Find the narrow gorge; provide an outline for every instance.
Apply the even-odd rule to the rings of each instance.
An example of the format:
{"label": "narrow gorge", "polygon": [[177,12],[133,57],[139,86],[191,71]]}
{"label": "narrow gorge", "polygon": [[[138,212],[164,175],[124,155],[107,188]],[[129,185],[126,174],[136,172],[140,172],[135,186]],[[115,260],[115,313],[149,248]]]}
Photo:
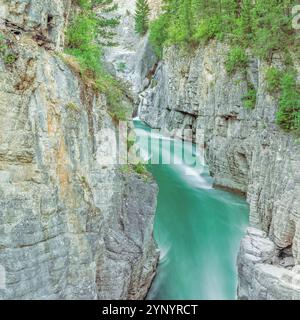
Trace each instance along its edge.
{"label": "narrow gorge", "polygon": [[[237,73],[233,80],[228,78],[224,65],[224,51],[228,50],[225,45],[215,42],[203,48],[197,49],[193,56],[182,55],[179,49],[174,47],[167,50],[164,60],[158,67],[153,79],[154,85],[144,92],[140,108],[140,118],[152,127],[175,134],[185,128],[200,129],[204,132],[205,142],[205,157],[216,186],[220,186],[246,194],[250,207],[250,227],[242,242],[238,260],[239,276],[239,298],[256,299],[299,299],[299,205],[300,197],[298,170],[300,163],[299,158],[300,152],[298,140],[292,135],[282,132],[275,123],[275,114],[278,106],[276,102],[266,91],[264,84],[264,63],[254,58],[246,71],[258,92],[257,104],[254,111],[244,109],[242,99],[247,89],[247,84],[242,75]],[[276,63],[280,63],[279,57]]]}
{"label": "narrow gorge", "polygon": [[[239,276],[238,299],[300,299],[299,246],[300,233],[299,224],[300,185],[299,180],[300,157],[299,138],[298,134],[288,133],[281,129],[276,122],[279,100],[270,93],[267,87],[266,70],[271,67],[284,69],[286,63],[284,54],[275,53],[271,62],[258,58],[249,51],[250,58],[245,70],[237,71],[230,75],[226,69],[226,57],[231,47],[216,40],[188,51],[175,45],[165,49],[162,61],[156,61],[149,52],[147,37],[134,44],[138,50],[128,55],[121,55],[121,59],[127,59],[148,70],[137,73],[146,75],[145,80],[133,77],[140,85],[135,85],[139,94],[138,117],[152,128],[157,129],[169,136],[180,137],[184,129],[192,130],[194,138],[197,131],[204,134],[205,158],[215,186],[245,194],[250,207],[250,226],[242,241],[237,263]],[[250,86],[256,91],[255,109],[244,108],[244,100]],[[296,55],[291,57],[299,81],[300,65]],[[122,76],[135,83],[132,78],[136,70]],[[131,39],[122,33],[123,43],[131,43]],[[149,1],[150,6],[157,9],[157,1]],[[119,53],[118,48],[114,53],[115,58]]]}
{"label": "narrow gorge", "polygon": [[[300,58],[292,51],[286,59],[285,53],[275,49],[270,60],[260,57],[250,47],[238,56],[239,67],[228,66],[233,46],[219,34],[198,42],[193,37],[188,46],[164,38],[166,30],[180,37],[182,29],[175,31],[167,11],[174,1],[148,0],[150,31],[141,36],[135,32],[136,0],[115,0],[116,8],[94,15],[114,24],[110,17],[118,16],[114,37],[115,44],[101,48],[102,61],[96,59],[95,70],[99,63],[105,72],[102,78],[87,68],[85,63],[94,64],[93,55],[76,56],[81,49],[75,46],[82,40],[74,31],[90,33],[87,24],[94,23],[93,16],[83,17],[80,29],[74,22],[86,8],[81,0],[0,0],[0,276],[5,274],[5,287],[0,286],[0,299],[61,299],[110,300],[185,299],[300,300],[300,136],[297,130],[284,130],[278,123],[278,114],[283,98],[270,90],[268,70],[279,70],[276,80],[281,77],[287,65],[292,65],[296,88],[300,82]],[[153,154],[145,158],[147,174],[143,165],[105,164],[102,156],[120,136],[119,122],[127,123],[129,136],[134,139],[141,158],[147,153],[148,141],[141,142],[145,136],[151,140],[171,142],[172,156],[180,155],[173,150],[181,140],[184,129],[190,132],[188,157],[203,157],[206,162],[199,167],[146,164]],[[154,35],[155,21],[161,22],[167,16],[158,35]],[[213,23],[208,31],[200,25],[197,35],[216,29]],[[178,19],[189,14],[179,7]],[[202,140],[201,150],[196,143],[199,133]],[[159,146],[154,152],[160,159],[162,150]],[[242,17],[246,5],[234,15]],[[203,2],[191,0],[195,6]],[[91,53],[98,49],[91,45]]]}
{"label": "narrow gorge", "polygon": [[[250,207],[250,227],[242,241],[238,261],[239,280],[238,295],[240,299],[300,299],[299,246],[300,233],[299,224],[300,187],[299,180],[300,157],[299,139],[298,135],[285,133],[275,122],[279,101],[267,92],[265,71],[269,66],[262,60],[252,56],[246,69],[247,78],[242,71],[229,76],[225,66],[226,53],[230,50],[227,46],[215,40],[208,44],[198,48],[189,53],[175,46],[165,50],[163,61],[159,63],[149,88],[143,92],[139,115],[142,120],[153,128],[158,128],[164,132],[181,133],[183,129],[200,130],[204,133],[205,157],[216,186],[223,187],[246,194]],[[255,110],[248,110],[242,105],[250,83],[257,93]],[[283,56],[273,56],[273,65],[280,68],[284,65]],[[293,62],[296,67],[299,80],[300,68],[299,61],[295,57]]]}

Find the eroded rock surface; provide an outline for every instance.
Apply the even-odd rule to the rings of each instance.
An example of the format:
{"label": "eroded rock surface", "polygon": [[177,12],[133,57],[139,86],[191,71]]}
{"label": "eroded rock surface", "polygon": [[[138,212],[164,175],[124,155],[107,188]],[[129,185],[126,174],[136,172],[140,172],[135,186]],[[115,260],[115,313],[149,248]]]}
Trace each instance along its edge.
{"label": "eroded rock surface", "polygon": [[[134,17],[136,8],[136,0],[115,0],[115,3],[118,4],[118,10],[113,14],[120,16],[120,24],[115,32],[117,33],[115,40],[118,46],[105,48],[105,59],[109,69],[121,79],[130,84],[133,94],[136,96],[149,85],[150,73],[154,72],[155,67],[158,60],[149,42],[148,35],[142,36],[138,35],[135,31],[135,21]],[[159,14],[161,6],[161,0],[150,0],[148,1],[151,11],[150,20],[154,19]]]}
{"label": "eroded rock surface", "polygon": [[[108,112],[105,96],[96,93],[88,85],[83,83],[73,70],[53,50],[62,46],[64,30],[69,13],[70,1],[46,1],[42,0],[12,1],[0,0],[1,22],[0,29],[10,40],[9,46],[17,60],[8,65],[0,56],[0,264],[6,271],[6,290],[0,288],[0,299],[141,299],[145,297],[154,275],[157,261],[157,253],[152,234],[157,188],[155,183],[135,174],[125,174],[117,165],[102,165],[98,155],[105,142],[100,130],[109,128],[116,135],[117,130]],[[46,38],[36,38],[42,35]]]}

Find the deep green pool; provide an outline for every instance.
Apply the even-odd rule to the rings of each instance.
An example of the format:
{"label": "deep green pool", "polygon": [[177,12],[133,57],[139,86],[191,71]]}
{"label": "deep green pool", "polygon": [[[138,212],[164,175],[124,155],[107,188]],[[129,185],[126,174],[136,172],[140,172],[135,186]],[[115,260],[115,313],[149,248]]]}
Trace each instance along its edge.
{"label": "deep green pool", "polygon": [[[154,231],[155,238],[161,251],[161,257],[157,274],[147,299],[236,299],[237,273],[236,260],[240,241],[248,224],[248,206],[243,198],[221,190],[214,189],[207,170],[203,165],[192,165],[192,161],[196,158],[195,146],[190,143],[182,145],[181,141],[167,139],[156,133],[150,133],[150,128],[138,120],[135,124],[138,144],[141,149],[141,156],[146,159],[153,157],[168,162],[168,158],[179,158],[184,151],[186,162],[191,164],[148,164],[148,168],[154,176],[159,186],[158,203]],[[147,135],[151,137],[153,145],[150,151]]]}

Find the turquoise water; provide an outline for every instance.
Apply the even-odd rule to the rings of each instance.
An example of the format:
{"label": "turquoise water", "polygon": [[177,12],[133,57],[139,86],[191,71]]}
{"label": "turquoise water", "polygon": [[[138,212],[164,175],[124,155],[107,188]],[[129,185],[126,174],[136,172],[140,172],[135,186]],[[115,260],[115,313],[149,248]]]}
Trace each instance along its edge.
{"label": "turquoise water", "polygon": [[[141,156],[147,159],[158,159],[167,163],[169,158],[178,160],[184,153],[187,164],[148,164],[148,168],[154,176],[159,186],[158,202],[154,230],[154,235],[161,252],[161,256],[157,274],[147,299],[219,299],[236,299],[237,273],[236,260],[240,241],[245,232],[248,222],[248,206],[243,198],[221,190],[214,189],[206,167],[201,164],[193,165],[193,161],[200,158],[194,145],[175,140],[165,138],[156,133],[150,133],[150,129],[140,121],[135,121],[135,125],[138,144],[141,150]],[[153,146],[149,152],[148,134],[150,135]]]}

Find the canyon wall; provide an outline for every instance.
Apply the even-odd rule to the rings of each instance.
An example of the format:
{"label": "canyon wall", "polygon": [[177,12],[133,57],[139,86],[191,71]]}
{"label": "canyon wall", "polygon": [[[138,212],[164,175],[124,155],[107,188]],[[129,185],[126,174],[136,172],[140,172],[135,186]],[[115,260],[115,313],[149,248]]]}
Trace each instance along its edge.
{"label": "canyon wall", "polygon": [[[300,299],[300,136],[283,132],[275,122],[276,113],[278,109],[278,100],[267,93],[265,82],[265,71],[268,66],[264,62],[252,57],[247,70],[247,77],[241,72],[237,72],[233,75],[228,75],[225,69],[225,59],[228,48],[223,44],[214,42],[188,53],[176,47],[166,48],[163,61],[159,63],[155,73],[148,87],[140,96],[139,117],[153,128],[158,128],[176,136],[183,129],[191,129],[195,135],[199,130],[204,136],[205,157],[216,185],[245,193],[250,206],[250,228],[242,242],[238,260],[239,278],[238,295],[240,299]],[[258,93],[255,109],[245,109],[243,99],[249,87],[249,81]],[[281,57],[273,58],[274,65],[281,67]]]}
{"label": "canyon wall", "polygon": [[[105,59],[108,69],[116,76],[129,84],[134,97],[136,101],[139,93],[145,89],[149,84],[149,75],[153,70],[153,68],[157,62],[157,58],[148,40],[148,35],[142,36],[138,35],[135,31],[135,20],[136,0],[117,0],[113,1],[118,5],[117,13],[120,17],[120,23],[116,31],[115,42],[118,44],[114,47],[109,47],[105,49]],[[161,9],[162,0],[148,0],[148,3],[151,10],[150,21],[154,19],[158,16]]]}
{"label": "canyon wall", "polygon": [[116,125],[109,114],[105,96],[94,91],[89,83],[83,82],[74,69],[64,62],[70,58],[61,54],[64,41],[64,33],[71,7],[71,0],[16,0],[12,1],[0,0],[0,31],[5,37],[13,60],[9,60],[0,54],[0,264],[6,275],[5,289],[0,288],[0,299],[141,299],[145,297],[155,272],[158,255],[152,235],[153,222],[156,204],[157,185],[150,179],[132,172],[127,174],[118,165],[101,165],[101,153],[106,141],[100,130],[109,128],[116,136],[117,132]]}

